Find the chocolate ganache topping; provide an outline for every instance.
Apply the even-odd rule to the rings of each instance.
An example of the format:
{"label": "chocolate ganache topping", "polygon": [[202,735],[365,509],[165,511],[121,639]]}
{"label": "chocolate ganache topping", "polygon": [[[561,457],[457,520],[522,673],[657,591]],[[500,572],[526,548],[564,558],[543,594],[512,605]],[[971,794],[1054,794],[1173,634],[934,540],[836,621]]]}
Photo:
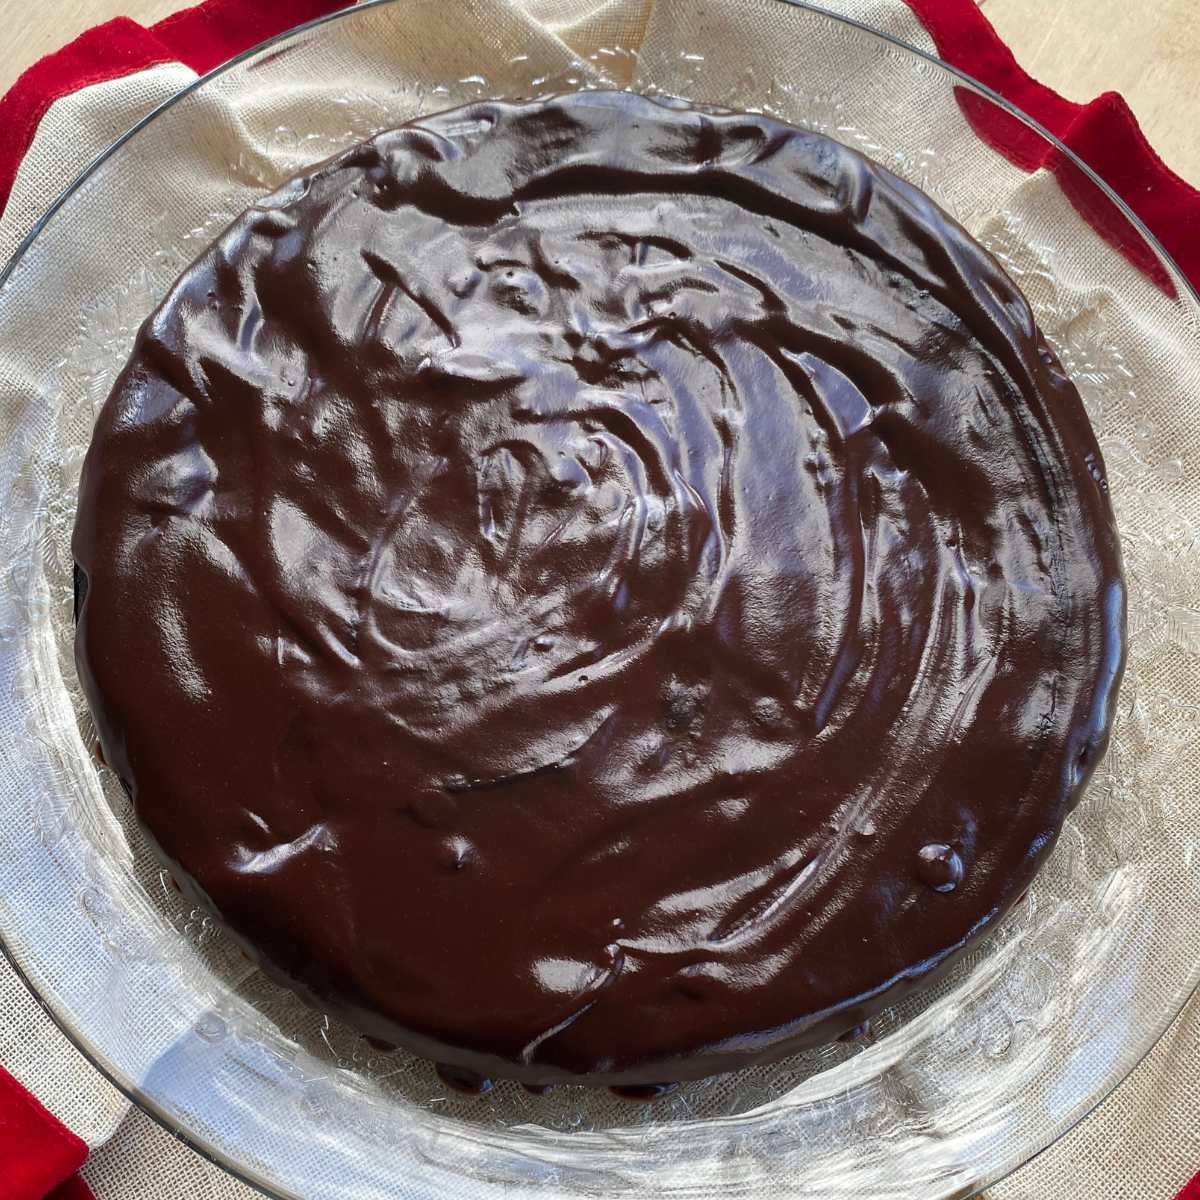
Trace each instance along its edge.
{"label": "chocolate ganache topping", "polygon": [[382,134],[292,181],[247,211],[183,276],[146,326],[101,415],[86,463],[74,547],[81,574],[77,657],[108,761],[132,793],[140,819],[188,893],[206,902],[267,971],[360,1029],[470,1074],[635,1085],[723,1071],[838,1036],[934,973],[991,926],[1026,888],[1103,749],[1123,657],[1124,590],[1100,455],[1077,394],[1035,327],[1028,304],[992,258],[920,192],[848,148],[768,118],[596,92],[525,103],[481,102]]}

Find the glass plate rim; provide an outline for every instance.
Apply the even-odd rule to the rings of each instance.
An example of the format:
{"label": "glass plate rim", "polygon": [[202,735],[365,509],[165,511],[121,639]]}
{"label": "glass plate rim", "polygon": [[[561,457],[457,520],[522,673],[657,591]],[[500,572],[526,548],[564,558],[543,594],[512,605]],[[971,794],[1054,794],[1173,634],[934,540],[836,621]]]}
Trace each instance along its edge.
{"label": "glass plate rim", "polygon": [[[861,32],[932,65],[953,76],[1034,131],[1102,193],[1153,251],[1185,298],[1200,308],[1200,286],[1193,284],[1153,232],[1104,179],[1046,127],[989,86],[938,56],[886,31],[808,0],[771,0]],[[30,249],[73,195],[132,139],[170,109],[227,72],[271,49],[302,37],[316,29],[373,9],[389,7],[403,0],[359,0],[351,5],[288,28],[251,46],[205,72],[155,106],[90,161],[48,205],[0,269],[0,294]],[[75,1050],[134,1106],[168,1134],[215,1167],[271,1200],[305,1200],[298,1194],[251,1174],[248,1168],[227,1161],[226,1156],[176,1120],[132,1082],[60,1014],[34,984],[1,934],[0,952],[31,997]],[[1157,1027],[1114,1076],[1079,1112],[1030,1155],[970,1185],[970,1192],[956,1193],[955,1200],[970,1200],[1039,1158],[1095,1113],[1146,1060],[1181,1013],[1200,993],[1200,967],[1198,963],[1190,979],[1184,981]]]}
{"label": "glass plate rim", "polygon": [[[776,3],[813,13],[837,24],[850,27],[915,56],[957,78],[1032,129],[1096,186],[1130,223],[1193,301],[1200,305],[1200,286],[1192,283],[1152,231],[1104,179],[1046,127],[988,85],[938,56],[890,33],[807,0],[771,0]],[[363,12],[396,4],[402,0],[360,0],[346,8],[336,10],[285,30],[251,46],[205,72],[154,107],[98,154],[51,202],[20,242],[0,270],[0,291],[4,287],[22,259],[61,208],[105,162],[114,157],[118,150],[169,109],[223,74],[267,50],[323,26]]]}

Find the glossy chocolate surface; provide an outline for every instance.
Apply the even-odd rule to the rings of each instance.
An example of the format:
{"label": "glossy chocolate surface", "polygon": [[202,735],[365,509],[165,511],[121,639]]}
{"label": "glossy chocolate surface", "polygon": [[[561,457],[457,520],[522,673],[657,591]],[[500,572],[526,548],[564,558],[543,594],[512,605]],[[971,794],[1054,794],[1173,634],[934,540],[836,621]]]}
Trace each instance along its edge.
{"label": "glossy chocolate surface", "polygon": [[1035,328],[1027,303],[993,260],[918,191],[841,145],[764,118],[602,93],[520,104],[484,102],[384,134],[285,186],[235,222],[150,317],[99,421],[84,475],[74,552],[86,579],[76,651],[107,757],[184,888],[207,902],[267,970],[370,1034],[474,1075],[648,1086],[727,1069],[838,1036],[937,970],[988,928],[1026,887],[1103,749],[1123,656],[1124,592],[1101,458],[1078,397]]}

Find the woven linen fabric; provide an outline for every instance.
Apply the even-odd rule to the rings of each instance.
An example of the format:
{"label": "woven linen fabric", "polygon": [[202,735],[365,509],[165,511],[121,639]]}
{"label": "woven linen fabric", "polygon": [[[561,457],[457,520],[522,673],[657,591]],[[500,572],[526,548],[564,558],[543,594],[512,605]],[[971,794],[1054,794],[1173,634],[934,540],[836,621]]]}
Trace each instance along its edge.
{"label": "woven linen fabric", "polygon": [[[750,100],[760,80],[743,78],[747,63],[772,63],[789,35],[786,13],[772,0],[714,4],[697,24],[694,7],[667,0],[531,0],[520,13],[503,5],[464,2],[460,20],[446,22],[444,5],[415,0],[401,20],[373,24],[391,40],[367,43],[347,26],[337,62],[385,72],[392,60],[421,58],[432,82],[440,71],[466,71],[481,45],[498,54],[542,54],[550,71],[602,47],[638,47],[638,72],[619,82],[688,94],[693,60],[681,60],[676,48],[681,42],[706,63],[705,85]],[[1057,1196],[1168,1200],[1200,1163],[1200,1007],[1193,1001],[1141,1065],[1101,1108],[1037,1159],[988,1191],[1003,1200],[1037,1200]],[[211,1165],[130,1106],[53,1027],[4,961],[0,960],[0,1061],[94,1149],[83,1173],[99,1200],[245,1200],[259,1194]],[[113,137],[195,76],[180,64],[165,64],[64,97],[50,109],[25,160],[0,227],[0,259],[6,258],[65,180],[80,171]],[[1161,300],[1151,283],[1139,276],[1084,226],[1049,174],[1026,175],[975,139],[946,91],[931,87],[929,95],[889,97],[897,130],[906,122],[940,120],[959,131],[953,149],[974,170],[994,171],[997,190],[1008,189],[1039,212],[1047,244],[1060,237],[1094,238],[1105,284],[1087,302],[1105,312],[1112,325],[1134,333],[1134,317],[1110,299],[1116,294],[1136,300],[1138,313],[1153,313]],[[194,175],[174,166],[175,180],[156,179],[149,163],[145,191],[122,196],[123,204],[144,205],[148,227],[174,186],[204,187],[218,213],[227,197],[226,163],[237,160],[253,172],[255,160],[281,152],[269,135],[278,125],[269,103],[256,111],[229,111],[217,94],[205,138],[187,151],[196,162]],[[933,41],[900,0],[838,0],[826,6],[931,51]],[[1154,451],[1166,462],[1194,463],[1194,431],[1178,410],[1157,423]],[[1191,834],[1200,834],[1200,781],[1195,753],[1181,762],[1174,794],[1188,803]],[[1191,529],[1200,530],[1200,496],[1180,490],[1166,474],[1161,497]],[[1166,393],[1178,384],[1172,364],[1151,358],[1136,365],[1140,387]],[[313,86],[314,114],[337,111],[339,73],[333,63],[328,90]],[[837,95],[828,87],[776,75],[775,82],[792,85],[797,96],[821,95],[836,115]],[[1194,571],[1191,591],[1181,582],[1180,611],[1198,604]],[[1033,270],[1022,282],[1034,300],[1043,279]],[[0,813],[0,848],[3,843],[10,809]],[[9,414],[0,400],[0,445]],[[460,36],[465,24],[474,23],[476,39]],[[396,1195],[405,1195],[403,1178],[397,1177]]]}

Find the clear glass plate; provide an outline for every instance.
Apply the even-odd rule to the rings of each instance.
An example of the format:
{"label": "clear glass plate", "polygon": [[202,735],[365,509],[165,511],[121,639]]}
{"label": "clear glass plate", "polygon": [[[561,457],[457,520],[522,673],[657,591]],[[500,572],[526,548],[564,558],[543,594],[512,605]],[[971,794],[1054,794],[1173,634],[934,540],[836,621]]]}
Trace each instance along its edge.
{"label": "clear glass plate", "polygon": [[[1200,304],[1145,230],[1067,152],[985,90],[922,53],[832,14],[778,0],[461,0],[380,0],[286,35],[215,72],[153,114],[71,187],[0,277],[0,745],[2,761],[0,940],[36,995],[92,1061],[153,1116],[216,1162],[276,1196],[360,1200],[368,1197],[513,1194],[710,1196],[754,1192],[792,1198],[967,1196],[1022,1163],[1079,1120],[1132,1069],[1179,1010],[1200,978],[1200,465],[1193,426],[1200,375]],[[400,1052],[381,1053],[268,982],[233,949],[205,913],[185,906],[148,850],[115,779],[93,758],[94,737],[73,669],[70,537],[78,473],[93,421],[139,325],[181,269],[243,206],[294,171],[394,123],[475,98],[614,86],[769,112],[856,146],[928,191],[996,254],[1023,289],[1082,392],[1099,434],[1123,537],[1131,599],[1129,663],[1111,748],[1047,866],[1003,928],[934,991],[885,1015],[858,1044],[829,1046],[770,1067],[686,1085],[656,1104],[636,1105],[576,1086],[536,1098],[507,1083],[477,1101],[449,1094],[426,1065]],[[980,140],[970,122],[979,120],[1025,149],[1055,149],[1054,169],[1027,174]]]}

